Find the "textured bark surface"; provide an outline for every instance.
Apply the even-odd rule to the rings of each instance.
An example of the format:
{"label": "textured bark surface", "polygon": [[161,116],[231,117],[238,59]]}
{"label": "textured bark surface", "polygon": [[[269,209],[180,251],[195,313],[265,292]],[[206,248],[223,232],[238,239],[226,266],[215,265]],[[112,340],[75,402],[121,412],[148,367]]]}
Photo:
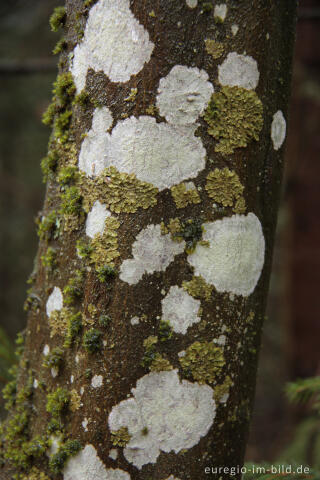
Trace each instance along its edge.
{"label": "textured bark surface", "polygon": [[[55,210],[54,223],[42,236],[28,304],[30,308],[24,350],[17,377],[18,393],[28,382],[32,383],[24,399],[28,420],[22,433],[24,441],[31,441],[38,434],[45,442],[53,434],[47,432],[52,416],[47,407],[48,395],[61,387],[70,395],[58,419],[63,423],[54,434],[64,444],[70,439],[79,441],[82,448],[91,443],[108,471],[69,476],[64,470],[65,479],[107,479],[111,469],[119,469],[129,474],[132,480],[165,480],[171,475],[181,480],[206,478],[205,468],[242,465],[254,392],[257,360],[267,292],[282,170],[283,144],[275,151],[270,133],[274,113],[280,110],[286,119],[290,81],[296,2],[259,0],[227,1],[226,19],[215,18],[210,2],[199,2],[195,8],[189,8],[183,0],[159,1],[136,0],[131,2],[131,12],[147,32],[154,46],[150,60],[127,82],[111,82],[106,74],[89,69],[86,79],[86,100],[72,104],[70,98],[56,108],[56,118],[67,108],[73,110],[66,140],[56,133],[51,138],[49,150],[58,152],[58,165],[51,169],[43,214],[46,218]],[[168,187],[157,193],[155,204],[129,213],[120,201],[118,211],[112,208],[113,200],[94,193],[96,186],[85,175],[62,181],[63,168],[77,165],[84,134],[90,130],[95,109],[102,106],[108,107],[113,116],[113,128],[128,117],[146,115],[153,116],[159,124],[166,122],[156,108],[159,81],[168,75],[174,66],[196,67],[207,72],[216,94],[220,91],[218,68],[232,51],[252,57],[257,63],[260,78],[255,91],[263,106],[263,123],[256,140],[248,140],[248,145],[226,154],[216,151],[218,140],[209,134],[206,116],[198,115],[196,134],[206,151],[206,165],[192,178],[200,201],[178,208]],[[155,390],[161,375],[154,370],[166,370],[170,376],[171,367],[178,370],[180,379],[193,384],[201,391],[211,392],[216,405],[215,417],[206,432],[202,431],[192,447],[186,445],[175,452],[163,443],[155,462],[138,468],[128,461],[118,435],[111,436],[108,420],[112,408],[133,395],[130,390],[152,370]],[[166,297],[171,287],[193,280],[194,272],[188,257],[204,233],[200,225],[233,216],[236,212],[242,215],[254,214],[262,226],[265,245],[265,258],[260,278],[250,293],[236,294],[231,290],[218,291],[210,284],[211,294],[201,299],[200,320],[189,326],[185,334],[172,330],[168,336],[162,332],[165,327],[161,301]],[[146,274],[132,285],[120,278],[123,262],[132,257],[132,247],[138,234],[150,225],[169,225],[170,220],[179,218],[181,238],[194,244],[186,252],[178,253],[164,270]],[[116,275],[103,282],[93,260],[78,257],[76,245],[79,240],[90,241],[86,234],[86,217],[93,203],[91,196],[110,207],[112,217],[117,219],[118,256],[111,262]],[[67,328],[54,333],[48,322],[47,302],[55,286],[61,289],[69,316],[81,312],[82,326],[70,345],[66,345]],[[67,48],[61,55],[60,73],[69,71],[68,59],[78,41],[79,31],[84,30],[89,11],[80,0],[67,0],[66,32]],[[237,210],[233,201],[240,197],[223,179],[219,188],[233,197],[231,202],[209,195],[207,176],[217,168],[219,176],[225,167],[238,175],[242,185],[245,204]],[[5,432],[3,478],[9,479],[13,473],[22,473],[21,478],[32,478],[17,467],[10,448],[20,446],[18,433],[11,440]],[[24,470],[40,477],[39,470],[54,480],[63,478],[63,473],[50,472],[47,455],[29,455]],[[60,365],[56,371],[42,365],[46,358],[43,352],[46,345],[61,348]],[[93,327],[101,332],[97,351],[90,353],[83,343]],[[184,406],[158,404],[160,412],[172,411],[172,422]],[[143,432],[147,450],[153,446],[152,428],[147,423]],[[183,368],[191,344],[196,350],[197,359],[188,368]],[[9,420],[19,413],[21,401],[13,396]],[[41,261],[41,256],[48,254],[48,247],[55,250],[55,264]],[[258,113],[248,126],[249,134],[260,120]],[[209,54],[208,39],[216,41],[214,54]],[[94,377],[102,375],[102,386],[95,388]],[[71,188],[81,195],[73,206]],[[247,101],[247,93],[235,85],[236,91]],[[110,449],[118,449],[118,459],[110,458]],[[82,281],[75,282],[76,270],[82,270]],[[153,361],[161,356],[163,368],[158,368]],[[212,478],[229,478],[229,474],[211,474]],[[247,118],[237,117],[240,131]],[[73,281],[70,296],[64,288]],[[211,347],[215,348],[212,361],[208,360]],[[139,317],[139,323],[131,324],[132,317]],[[193,133],[183,131],[182,136],[192,137]],[[167,419],[157,418],[165,427]],[[123,478],[117,470],[113,478]],[[187,350],[185,357],[177,354]]]}

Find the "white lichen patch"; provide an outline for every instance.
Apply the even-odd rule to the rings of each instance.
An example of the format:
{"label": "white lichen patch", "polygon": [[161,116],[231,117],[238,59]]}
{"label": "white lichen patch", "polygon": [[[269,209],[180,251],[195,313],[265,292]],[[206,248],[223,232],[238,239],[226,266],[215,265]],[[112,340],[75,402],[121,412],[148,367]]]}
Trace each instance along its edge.
{"label": "white lichen patch", "polygon": [[46,312],[48,317],[50,317],[51,313],[55,311],[60,311],[63,307],[63,296],[60,288],[55,286],[52,292],[49,296],[46,305]]}
{"label": "white lichen patch", "polygon": [[69,459],[63,471],[64,479],[65,480],[130,480],[130,475],[125,471],[118,469],[107,469],[98,456],[94,447],[90,444],[87,444],[84,449]]}
{"label": "white lichen patch", "polygon": [[180,381],[177,369],[172,371],[152,372],[138,380],[136,387],[132,389],[133,398],[126,399],[113,408],[109,416],[109,427],[111,431],[116,431],[123,427],[127,428],[131,437],[124,450],[124,455],[127,460],[140,469],[143,465],[156,462],[161,451],[177,453],[183,449],[189,449],[198,443],[202,437],[206,435],[212,425],[215,415],[215,403],[213,397],[213,390],[207,385],[201,385],[184,380]]}
{"label": "white lichen patch", "polygon": [[281,110],[279,110],[274,114],[271,129],[271,137],[273,144],[273,146],[275,150],[279,150],[283,143],[285,139],[286,133],[286,121]]}
{"label": "white lichen patch", "polygon": [[100,388],[103,384],[103,376],[101,375],[94,375],[92,378],[91,382],[91,386],[94,388]]}
{"label": "white lichen patch", "polygon": [[86,224],[86,235],[90,237],[90,238],[94,238],[96,234],[102,234],[104,230],[105,226],[105,221],[107,217],[111,216],[111,211],[107,210],[106,206],[102,204],[98,201],[96,201],[93,206],[87,217]]}
{"label": "white lichen patch", "polygon": [[111,449],[109,453],[109,457],[114,460],[116,460],[118,457],[118,450],[116,449]]}
{"label": "white lichen patch", "polygon": [[232,217],[203,224],[204,229],[203,240],[209,242],[208,246],[200,245],[198,243],[194,252],[188,256],[189,263],[194,267],[195,275],[200,275],[205,279],[207,283],[214,285],[218,292],[229,292],[237,295],[248,296],[253,292],[260,277],[264,262],[265,242],[260,221],[252,212],[246,216],[242,215],[233,215]]}
{"label": "white lichen patch", "polygon": [[102,173],[102,171],[107,167],[107,154],[109,138],[109,134],[106,133],[110,128],[112,126],[113,120],[111,112],[107,107],[103,107],[94,109],[92,123],[92,127],[86,135],[82,143],[79,158],[79,169],[89,176],[96,176]]}
{"label": "white lichen patch", "polygon": [[200,300],[196,300],[183,289],[177,286],[172,286],[166,296],[162,301],[162,319],[169,322],[173,330],[177,333],[186,334],[187,330],[191,325],[200,321],[199,310],[201,305]]}
{"label": "white lichen patch", "polygon": [[85,432],[88,432],[88,424],[89,422],[87,418],[84,418],[83,422],[82,420],[82,426]]}
{"label": "white lichen patch", "polygon": [[227,5],[225,4],[219,4],[214,6],[214,18],[220,20],[220,21],[224,21],[226,17],[227,13]]}
{"label": "white lichen patch", "polygon": [[50,352],[50,348],[48,344],[46,344],[43,349],[43,354],[44,356],[48,356]]}
{"label": "white lichen patch", "polygon": [[85,87],[87,71],[90,67],[97,72],[102,70],[112,82],[127,82],[131,76],[140,72],[144,66],[149,61],[155,45],[150,41],[148,32],[135,18],[130,8],[129,0],[99,0],[90,10],[82,42],[75,47],[73,61],[71,69],[78,93]]}
{"label": "white lichen patch", "polygon": [[231,27],[231,31],[233,36],[234,36],[238,33],[239,27],[237,24],[233,24]]}
{"label": "white lichen patch", "polygon": [[161,231],[160,225],[156,225],[150,224],[138,234],[132,248],[133,259],[128,259],[123,262],[120,269],[120,279],[130,284],[135,284],[140,281],[144,273],[150,274],[157,271],[164,271],[173,260],[175,256],[183,252],[185,247],[185,242],[176,242],[172,241],[170,234],[163,235]]}
{"label": "white lichen patch", "polygon": [[130,322],[132,326],[137,325],[141,322],[140,321],[139,317],[135,316],[131,318]]}
{"label": "white lichen patch", "polygon": [[160,80],[159,85],[157,99],[157,106],[161,115],[165,117],[168,123],[179,125],[184,125],[193,124],[206,108],[211,97],[214,91],[212,84],[208,81],[209,77],[205,71],[180,65],[176,65],[171,70],[168,75]]}
{"label": "white lichen patch", "polygon": [[259,73],[257,63],[251,56],[242,55],[232,51],[218,68],[218,76],[220,84],[224,86],[237,86],[249,89],[254,89],[257,87],[259,79]]}
{"label": "white lichen patch", "polygon": [[186,0],[186,3],[188,7],[194,9],[192,8],[196,8],[198,4],[198,0]]}
{"label": "white lichen patch", "polygon": [[33,388],[36,389],[38,388],[39,384],[38,380],[35,378],[33,382]]}
{"label": "white lichen patch", "polygon": [[205,158],[206,152],[200,139],[194,136],[195,126],[174,126],[163,123],[157,123],[155,118],[148,116],[140,116],[139,118],[131,117],[117,124],[113,130],[110,140],[108,153],[109,157],[108,162],[121,172],[135,174],[139,180],[150,183],[161,190],[168,188],[186,179],[196,177],[205,166]]}

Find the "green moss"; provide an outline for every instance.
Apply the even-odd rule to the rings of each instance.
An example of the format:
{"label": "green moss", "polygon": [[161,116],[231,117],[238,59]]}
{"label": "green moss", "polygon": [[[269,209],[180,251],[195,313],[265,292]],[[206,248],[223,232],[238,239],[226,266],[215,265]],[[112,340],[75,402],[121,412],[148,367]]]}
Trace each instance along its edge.
{"label": "green moss", "polygon": [[131,439],[131,435],[129,434],[128,429],[127,427],[121,427],[119,430],[111,432],[111,441],[114,446],[123,447],[125,447],[130,440]]}
{"label": "green moss", "polygon": [[93,249],[89,242],[89,241],[83,239],[79,239],[76,244],[77,254],[80,258],[85,259],[89,259],[91,256]]}
{"label": "green moss", "polygon": [[184,290],[188,292],[191,296],[197,299],[204,299],[208,301],[210,300],[213,288],[212,286],[207,284],[204,279],[200,276],[194,276],[191,281],[183,281],[182,286]]}
{"label": "green moss", "polygon": [[66,143],[68,141],[69,137],[69,129],[71,121],[72,116],[72,112],[71,110],[67,110],[57,116],[56,117],[54,123],[54,134],[56,139],[62,143]]}
{"label": "green moss", "polygon": [[54,368],[58,369],[62,366],[63,362],[64,351],[63,349],[59,347],[55,347],[45,358],[43,364],[45,367],[50,368]]}
{"label": "green moss", "polygon": [[213,4],[210,2],[204,2],[202,5],[202,11],[205,13],[210,13],[213,9]]}
{"label": "green moss", "polygon": [[42,255],[41,258],[42,265],[47,268],[50,272],[52,272],[56,269],[57,265],[57,253],[55,249],[51,247],[48,247],[45,254]]}
{"label": "green moss", "polygon": [[80,105],[80,106],[85,108],[86,107],[91,103],[89,93],[84,89],[75,97],[74,102],[75,104]]}
{"label": "green moss", "polygon": [[47,396],[46,411],[51,414],[54,419],[59,419],[62,413],[67,410],[70,400],[70,393],[65,389],[59,387],[53,392],[48,394]]}
{"label": "green moss", "polygon": [[220,169],[216,168],[208,174],[205,188],[208,193],[209,197],[213,199],[215,202],[220,203],[224,206],[232,206],[237,199],[242,195],[244,188],[236,172],[232,171],[227,168]]}
{"label": "green moss", "polygon": [[76,338],[80,333],[82,328],[82,317],[81,312],[77,312],[69,317],[67,323],[67,331],[64,343],[64,347],[69,348],[70,348],[72,344]]}
{"label": "green moss", "polygon": [[53,210],[46,216],[42,217],[42,218],[38,225],[38,230],[37,232],[40,240],[50,241],[49,240],[58,238],[60,233],[60,219],[55,210]]}
{"label": "green moss", "polygon": [[188,376],[191,376],[200,383],[213,383],[221,373],[222,369],[225,364],[225,361],[222,348],[213,344],[212,342],[201,342],[197,341],[187,348],[185,356],[179,358],[184,374]]}
{"label": "green moss", "polygon": [[54,174],[56,170],[58,163],[58,157],[57,153],[53,150],[48,152],[48,155],[41,160],[41,169],[43,174],[43,178],[44,184],[50,177],[50,176]]}
{"label": "green moss", "polygon": [[106,282],[107,282],[116,276],[117,272],[115,268],[109,265],[105,265],[97,269],[97,274],[99,281],[103,283]]}
{"label": "green moss", "polygon": [[104,315],[100,315],[99,320],[99,325],[104,328],[106,328],[110,326],[111,322],[111,317],[108,315],[102,314]]}
{"label": "green moss", "polygon": [[141,365],[146,368],[149,368],[156,359],[157,358],[156,345],[158,342],[158,337],[156,336],[149,336],[144,340],[143,345],[145,349],[145,352],[141,362]]}
{"label": "green moss", "polygon": [[76,186],[70,186],[65,189],[65,192],[61,196],[61,210],[60,210],[62,214],[73,215],[78,215],[81,210],[82,201],[82,197],[79,190]]}
{"label": "green moss", "polygon": [[52,51],[53,55],[56,55],[60,53],[67,48],[67,42],[65,38],[66,37],[62,37],[57,43]]}
{"label": "green moss", "polygon": [[103,335],[101,331],[93,328],[89,330],[84,334],[83,343],[84,348],[90,353],[92,354],[97,352],[102,349],[102,337]]}
{"label": "green moss", "polygon": [[66,19],[66,10],[64,6],[59,6],[54,9],[49,21],[52,32],[56,32],[60,29],[59,28],[63,27]]}
{"label": "green moss", "polygon": [[68,284],[64,287],[63,291],[64,297],[64,301],[65,305],[71,305],[73,304],[82,297],[83,293],[83,289],[84,273],[82,270],[76,270],[73,277],[72,277],[68,280]]}
{"label": "green moss", "polygon": [[61,168],[58,173],[57,180],[61,185],[68,185],[72,182],[76,181],[78,176],[78,169],[74,166],[67,166],[62,168]]}
{"label": "green moss", "polygon": [[225,154],[232,154],[236,148],[247,147],[248,143],[253,140],[259,141],[259,134],[262,128],[263,122],[263,109],[262,104],[256,93],[252,90],[247,90],[241,87],[234,87],[224,86],[220,91],[213,94],[205,113],[204,118],[208,124],[208,133],[214,137],[218,142],[215,147],[215,151]]}
{"label": "green moss", "polygon": [[55,101],[51,102],[42,116],[42,123],[47,126],[53,126],[54,122],[54,118],[57,112]]}
{"label": "green moss", "polygon": [[59,75],[53,85],[53,92],[54,98],[57,103],[58,107],[66,107],[71,104],[73,100],[75,95],[76,89],[71,72],[66,72],[68,73],[63,73]]}
{"label": "green moss", "polygon": [[50,457],[49,464],[50,469],[53,473],[58,474],[62,471],[68,459],[72,456],[76,455],[82,448],[80,442],[77,440],[67,440],[66,442],[60,445],[58,452],[54,454]]}
{"label": "green moss", "polygon": [[189,219],[181,223],[181,230],[173,234],[172,235],[173,240],[184,240],[186,243],[186,249],[187,253],[191,253],[195,247],[197,242],[201,240],[203,231],[202,225],[203,221],[201,218],[195,218],[193,219]]}
{"label": "green moss", "polygon": [[161,342],[166,341],[172,338],[173,332],[172,328],[169,322],[170,321],[161,320],[160,322],[158,335]]}

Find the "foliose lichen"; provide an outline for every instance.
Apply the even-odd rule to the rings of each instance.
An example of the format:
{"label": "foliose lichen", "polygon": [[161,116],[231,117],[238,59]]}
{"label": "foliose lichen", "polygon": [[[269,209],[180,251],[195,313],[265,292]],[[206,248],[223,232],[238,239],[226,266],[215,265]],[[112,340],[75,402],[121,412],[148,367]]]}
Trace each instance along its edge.
{"label": "foliose lichen", "polygon": [[227,168],[220,169],[216,168],[208,174],[205,188],[210,198],[211,198],[216,202],[221,204],[224,206],[232,206],[241,196],[243,192],[244,188],[236,172],[232,171]]}
{"label": "foliose lichen", "polygon": [[200,299],[204,299],[208,301],[210,300],[212,293],[213,289],[212,285],[207,284],[203,278],[204,277],[198,276],[193,276],[192,280],[188,281],[183,281],[182,286],[182,288],[190,294],[193,298]]}
{"label": "foliose lichen", "polygon": [[191,204],[198,204],[201,200],[198,192],[193,182],[189,182],[185,183],[181,183],[172,187],[171,188],[171,192],[177,208],[184,208]]}
{"label": "foliose lichen", "polygon": [[213,59],[217,59],[221,57],[223,55],[224,51],[224,47],[223,43],[216,41],[212,39],[206,39],[205,42],[205,47],[208,54],[212,56]]}
{"label": "foliose lichen", "polygon": [[215,151],[224,154],[232,154],[236,148],[244,148],[253,140],[258,141],[260,132],[263,124],[263,107],[261,102],[255,91],[246,89],[241,87],[235,87],[223,86],[219,92],[215,92],[212,96],[204,116],[205,121],[208,123],[208,133],[214,137],[218,142],[215,147]]}
{"label": "foliose lichen", "polygon": [[225,364],[223,350],[220,346],[215,346],[213,342],[202,342],[196,341],[186,349],[185,355],[179,358],[184,374],[188,376],[191,376],[200,383],[213,383],[219,376]]}

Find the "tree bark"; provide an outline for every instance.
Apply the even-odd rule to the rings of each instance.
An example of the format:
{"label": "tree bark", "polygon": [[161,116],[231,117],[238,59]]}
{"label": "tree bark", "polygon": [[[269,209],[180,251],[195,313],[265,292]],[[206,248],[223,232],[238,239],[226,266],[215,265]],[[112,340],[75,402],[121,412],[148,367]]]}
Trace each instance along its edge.
{"label": "tree bark", "polygon": [[230,472],[215,469],[242,466],[254,393],[257,361],[267,292],[283,164],[283,144],[285,136],[296,8],[295,2],[257,0],[231,1],[215,6],[210,2],[187,0],[157,1],[100,0],[96,2],[67,0],[66,11],[57,11],[52,26],[65,25],[66,34],[61,46],[60,74],[54,88],[54,100],[44,119],[53,125],[48,157],[41,162],[48,181],[44,210],[39,218],[40,246],[26,307],[29,311],[24,348],[15,379],[8,386],[5,394],[10,412],[3,430],[2,455],[4,459],[3,479],[19,473],[21,478],[82,479],[177,479],[216,478],[230,478]]}

